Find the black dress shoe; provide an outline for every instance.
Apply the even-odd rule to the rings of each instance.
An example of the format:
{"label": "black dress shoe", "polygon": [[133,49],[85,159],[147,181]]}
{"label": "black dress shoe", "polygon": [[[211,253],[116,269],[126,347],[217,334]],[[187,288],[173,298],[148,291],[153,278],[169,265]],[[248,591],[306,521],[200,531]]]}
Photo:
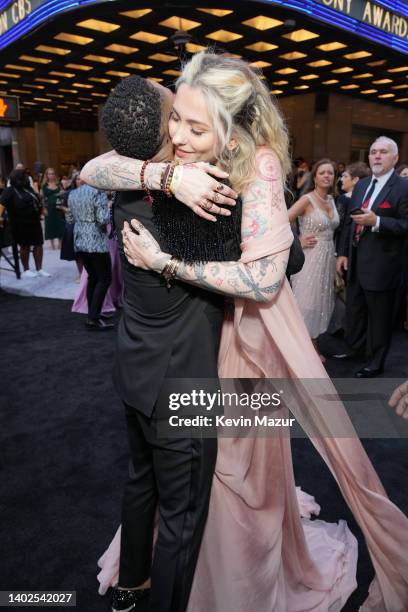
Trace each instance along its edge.
{"label": "black dress shoe", "polygon": [[150,589],[127,590],[115,588],[112,597],[112,612],[129,612],[133,610],[142,611],[147,610],[147,606],[150,595]]}
{"label": "black dress shoe", "polygon": [[373,378],[378,376],[382,374],[384,369],[380,368],[373,368],[365,367],[355,372],[354,376],[357,378]]}
{"label": "black dress shoe", "polygon": [[111,330],[115,327],[113,323],[107,323],[102,320],[103,319],[94,320],[90,320],[88,319],[85,325],[86,325],[87,329],[91,331],[107,331]]}

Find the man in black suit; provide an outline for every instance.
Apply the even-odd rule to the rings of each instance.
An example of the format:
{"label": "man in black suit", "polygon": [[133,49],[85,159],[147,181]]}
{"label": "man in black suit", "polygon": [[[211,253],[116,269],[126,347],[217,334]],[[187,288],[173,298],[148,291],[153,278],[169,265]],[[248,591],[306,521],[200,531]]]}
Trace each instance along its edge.
{"label": "man in black suit", "polygon": [[392,334],[394,300],[401,276],[404,244],[408,233],[408,181],[398,176],[394,169],[398,159],[398,146],[392,139],[381,136],[370,146],[369,161],[373,176],[359,181],[354,190],[349,209],[351,213],[345,223],[340,240],[336,267],[338,274],[347,273],[346,326],[345,338],[350,348],[350,354],[357,354],[365,348],[368,359],[367,365],[354,374],[359,378],[367,378],[376,376],[382,373]]}

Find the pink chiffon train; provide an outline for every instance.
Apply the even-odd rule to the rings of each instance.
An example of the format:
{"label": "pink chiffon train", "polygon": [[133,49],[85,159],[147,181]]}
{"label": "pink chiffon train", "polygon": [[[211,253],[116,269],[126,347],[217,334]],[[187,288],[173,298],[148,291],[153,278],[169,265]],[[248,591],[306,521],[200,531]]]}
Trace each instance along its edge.
{"label": "pink chiffon train", "polygon": [[[356,540],[343,521],[335,524],[301,518],[294,480],[290,439],[283,430],[280,435],[273,437],[220,438],[217,462],[212,488],[208,518],[197,565],[188,610],[194,612],[339,612],[355,587],[357,552]],[[376,573],[361,612],[408,612],[408,519],[389,499],[358,438],[340,401],[331,402],[331,419],[327,418],[323,406],[310,395],[306,380],[337,397],[336,391],[312,345],[289,284],[286,280],[274,301],[268,305],[236,299],[234,319],[224,321],[219,359],[219,378],[290,378],[299,389],[298,401],[290,405],[291,412],[307,434],[336,479],[341,491],[363,532]],[[249,262],[287,249],[293,240],[289,225],[285,223],[268,232],[265,236],[242,244],[242,262]],[[101,592],[117,582],[120,536],[119,529],[109,548],[99,561]],[[347,434],[343,437],[334,437],[340,427]]]}

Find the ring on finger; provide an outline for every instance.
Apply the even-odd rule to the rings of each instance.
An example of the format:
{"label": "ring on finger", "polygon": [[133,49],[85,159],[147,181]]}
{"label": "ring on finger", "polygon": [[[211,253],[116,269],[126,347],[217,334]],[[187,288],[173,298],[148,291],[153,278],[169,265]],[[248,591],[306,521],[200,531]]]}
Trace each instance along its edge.
{"label": "ring on finger", "polygon": [[208,211],[212,209],[213,203],[207,199],[205,199],[201,205],[201,206],[203,209]]}
{"label": "ring on finger", "polygon": [[218,183],[216,187],[215,186],[215,190],[218,192],[222,192],[223,191],[225,186],[223,185],[225,184],[219,183]]}
{"label": "ring on finger", "polygon": [[220,197],[219,193],[215,192],[214,193],[213,198],[212,198],[215,203],[219,203],[220,201]]}

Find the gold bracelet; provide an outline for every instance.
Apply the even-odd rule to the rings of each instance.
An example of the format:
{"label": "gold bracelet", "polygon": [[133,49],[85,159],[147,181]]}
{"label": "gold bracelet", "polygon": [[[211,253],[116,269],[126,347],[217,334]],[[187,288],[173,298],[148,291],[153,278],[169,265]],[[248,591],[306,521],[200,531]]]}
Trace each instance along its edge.
{"label": "gold bracelet", "polygon": [[172,256],[168,262],[165,265],[162,271],[161,270],[161,274],[166,281],[166,285],[169,290],[171,287],[171,282],[175,279],[179,266],[181,262],[173,256]]}
{"label": "gold bracelet", "polygon": [[183,166],[181,165],[177,165],[174,170],[172,178],[169,187],[170,192],[174,195],[175,195],[179,188],[183,175]]}

